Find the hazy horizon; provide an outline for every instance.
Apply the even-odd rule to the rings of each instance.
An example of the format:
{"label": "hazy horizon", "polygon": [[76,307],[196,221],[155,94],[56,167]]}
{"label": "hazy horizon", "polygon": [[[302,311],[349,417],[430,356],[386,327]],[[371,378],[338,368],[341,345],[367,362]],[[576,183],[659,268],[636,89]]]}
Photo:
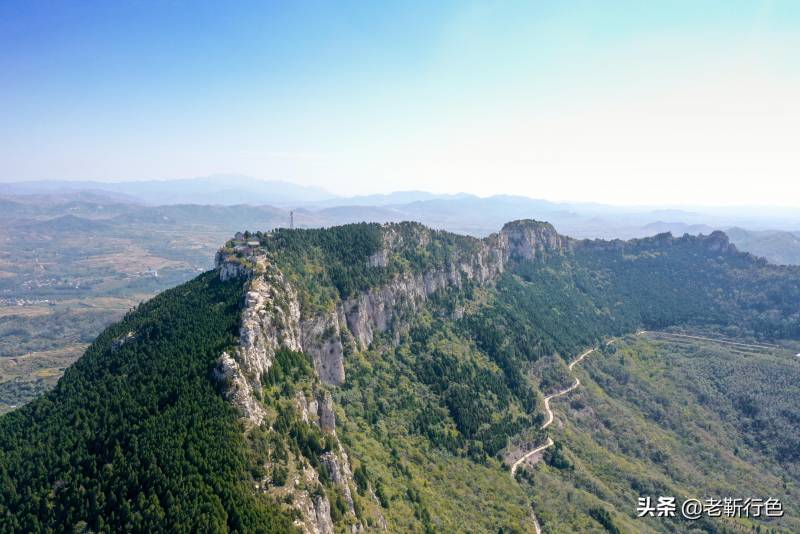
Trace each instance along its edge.
{"label": "hazy horizon", "polygon": [[317,190],[330,195],[328,203],[363,197],[376,197],[418,193],[435,197],[449,197],[468,196],[483,199],[502,197],[518,198],[567,205],[593,205],[624,209],[661,210],[676,210],[688,212],[695,210],[719,210],[720,212],[739,209],[752,210],[763,210],[778,209],[795,210],[797,206],[786,204],[751,204],[669,203],[636,203],[604,202],[591,200],[557,199],[499,191],[485,194],[473,193],[462,190],[439,191],[420,189],[382,190],[367,190],[350,195],[339,193],[324,186],[308,185],[288,180],[275,180],[234,173],[221,173],[202,176],[169,178],[156,178],[105,180],[87,180],[75,179],[55,180],[51,179],[9,180],[0,179],[0,184],[53,183],[75,184],[88,183],[100,185],[133,184],[219,179],[231,177],[249,179],[267,183],[278,183]]}
{"label": "hazy horizon", "polygon": [[6,126],[0,134],[0,181],[65,180],[118,181],[172,179],[231,172],[322,188],[344,197],[417,189],[436,193],[507,194],[565,202],[593,202],[625,206],[746,205],[800,207],[800,159],[796,155],[800,129],[800,5],[792,1],[753,1],[655,4],[571,2],[550,6],[537,3],[408,2],[375,6],[308,2],[286,5],[242,2],[232,5],[137,2],[102,5],[6,2],[0,8],[0,108]]}

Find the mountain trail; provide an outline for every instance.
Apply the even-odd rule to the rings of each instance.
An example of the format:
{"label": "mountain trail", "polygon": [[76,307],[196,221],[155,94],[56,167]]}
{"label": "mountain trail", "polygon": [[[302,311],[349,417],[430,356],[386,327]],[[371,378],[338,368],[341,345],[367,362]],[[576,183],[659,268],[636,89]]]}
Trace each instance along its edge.
{"label": "mountain trail", "polygon": [[[576,377],[574,383],[569,387],[565,389],[548,396],[544,400],[544,405],[547,415],[547,419],[540,428],[544,431],[554,420],[554,414],[550,406],[550,400],[557,397],[565,395],[580,386],[580,379]],[[533,449],[526,453],[511,465],[511,476],[515,476],[516,472],[521,464],[536,454],[554,445],[552,438],[548,436],[545,443]],[[583,352],[567,366],[570,371],[579,363],[597,349],[593,347]],[[531,509],[531,515],[534,525],[536,534],[541,534],[541,528],[533,509]],[[606,343],[606,346],[613,344],[616,340],[612,339]],[[636,334],[638,335],[645,332],[643,331]]]}

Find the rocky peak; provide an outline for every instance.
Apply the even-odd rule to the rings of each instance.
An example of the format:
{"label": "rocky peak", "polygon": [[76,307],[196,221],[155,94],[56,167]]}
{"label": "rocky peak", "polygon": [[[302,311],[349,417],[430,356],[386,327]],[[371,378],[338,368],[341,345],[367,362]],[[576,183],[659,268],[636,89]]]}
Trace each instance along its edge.
{"label": "rocky peak", "polygon": [[553,254],[562,254],[572,248],[572,238],[560,235],[550,223],[527,219],[514,221],[505,224],[499,234],[498,243],[501,249],[505,249],[505,258],[515,260],[530,260]]}
{"label": "rocky peak", "polygon": [[737,251],[736,247],[730,243],[729,237],[723,232],[718,230],[713,232],[705,238],[705,244],[708,251],[715,252],[724,253]]}

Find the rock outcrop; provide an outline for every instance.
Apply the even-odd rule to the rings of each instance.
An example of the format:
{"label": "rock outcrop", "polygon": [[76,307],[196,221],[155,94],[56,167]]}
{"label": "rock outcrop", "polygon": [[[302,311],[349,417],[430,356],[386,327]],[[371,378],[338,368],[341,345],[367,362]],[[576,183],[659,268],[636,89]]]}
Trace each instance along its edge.
{"label": "rock outcrop", "polygon": [[[450,288],[461,288],[466,280],[481,285],[492,282],[503,272],[510,261],[529,261],[551,254],[562,254],[572,249],[575,240],[558,234],[550,224],[533,221],[518,221],[506,224],[501,232],[475,242],[472,250],[451,259],[447,266],[422,273],[407,273],[397,276],[387,284],[367,291],[344,302],[343,308],[347,326],[360,349],[368,348],[376,334],[393,328],[403,316],[415,313],[434,292]],[[384,240],[384,250],[371,256],[369,265],[384,264],[392,249],[404,245],[390,227]],[[418,246],[424,247],[430,239],[430,230],[424,229],[415,236]]]}
{"label": "rock outcrop", "polygon": [[[247,283],[239,335],[239,343],[232,354],[225,353],[219,358],[215,375],[226,382],[225,395],[252,423],[259,424],[263,418],[263,410],[253,398],[256,391],[261,391],[262,378],[271,366],[277,350],[284,348],[301,352],[300,308],[296,293],[278,269],[264,258],[258,260],[257,265],[262,274],[251,277]],[[219,267],[221,278],[223,273],[240,272],[225,266],[232,262],[223,262]]]}
{"label": "rock outcrop", "polygon": [[497,249],[503,252],[505,262],[510,260],[527,261],[555,254],[563,254],[572,249],[574,239],[558,234],[552,224],[534,221],[523,220],[506,223],[497,238]]}
{"label": "rock outcrop", "polygon": [[718,255],[743,254],[731,243],[727,234],[721,231],[715,231],[708,235],[701,234],[696,236],[688,234],[678,237],[673,236],[670,232],[661,233],[648,237],[626,240],[615,239],[609,241],[597,239],[577,241],[573,242],[572,250],[584,249],[594,251],[607,251],[627,253],[636,253],[642,251],[649,251],[662,253],[678,245],[689,246],[703,252]]}
{"label": "rock outcrop", "polygon": [[730,253],[736,253],[738,251],[735,245],[731,244],[729,237],[723,231],[714,231],[705,238],[707,250],[723,254]]}
{"label": "rock outcrop", "polygon": [[298,512],[299,516],[293,524],[307,534],[333,534],[334,526],[331,517],[330,501],[324,493],[314,492],[308,488],[319,487],[319,474],[311,466],[306,466],[299,475],[289,482],[286,494],[291,495],[291,505]]}
{"label": "rock outcrop", "polygon": [[[355,505],[352,494],[354,486],[353,476],[348,456],[337,437],[333,399],[330,392],[317,388],[309,398],[303,392],[298,392],[295,399],[300,418],[305,422],[317,426],[333,443],[331,450],[322,454],[320,458],[321,467],[327,477],[338,489],[344,498],[350,513],[355,517]],[[327,532],[327,527],[330,523],[330,503],[328,499],[317,496],[306,495],[298,500],[296,507],[304,517],[303,523],[307,526],[306,530],[310,532]],[[308,482],[319,483],[319,474],[315,470],[312,474],[307,467],[304,475]],[[362,525],[357,522],[351,525],[353,533],[362,530]]]}
{"label": "rock outcrop", "polygon": [[301,344],[306,354],[312,359],[316,371],[323,382],[335,385],[343,385],[345,378],[343,355],[344,350],[341,338],[342,334],[342,325],[346,324],[342,307],[338,304],[335,309],[328,313],[319,314],[304,320],[300,323],[301,339]]}

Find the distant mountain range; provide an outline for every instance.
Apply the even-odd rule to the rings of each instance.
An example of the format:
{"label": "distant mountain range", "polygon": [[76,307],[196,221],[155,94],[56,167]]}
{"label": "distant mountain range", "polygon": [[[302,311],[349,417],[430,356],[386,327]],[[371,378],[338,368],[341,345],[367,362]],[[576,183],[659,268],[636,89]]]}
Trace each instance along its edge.
{"label": "distant mountain range", "polygon": [[725,229],[730,238],[739,248],[755,255],[764,257],[773,263],[780,264],[800,264],[800,233],[783,231],[750,231],[740,228],[735,227]]}
{"label": "distant mountain range", "polygon": [[306,203],[319,202],[332,199],[333,195],[319,188],[303,186],[283,181],[267,181],[240,175],[211,175],[213,176],[176,180],[158,180],[118,182],[70,181],[43,181],[0,183],[0,194],[26,195],[37,194],[53,194],[77,192],[90,192],[108,196],[114,199],[160,205],[167,204],[217,204],[221,205],[250,204],[294,205],[299,202]]}
{"label": "distant mountain range", "polygon": [[0,183],[0,206],[4,216],[16,225],[23,219],[39,220],[67,215],[98,219],[112,219],[119,224],[206,225],[221,231],[244,229],[258,230],[289,225],[289,211],[293,210],[296,227],[321,227],[358,222],[380,222],[417,221],[434,228],[483,237],[495,232],[509,219],[532,218],[549,221],[562,233],[579,238],[628,239],[668,232],[678,236],[685,234],[708,234],[715,230],[730,231],[731,240],[741,249],[766,258],[773,263],[791,264],[800,263],[800,211],[783,209],[766,210],[759,208],[737,210],[711,207],[686,209],[616,206],[592,203],[564,203],[511,195],[480,197],[469,194],[438,194],[422,191],[404,191],[375,195],[340,197],[321,189],[277,181],[268,181],[237,175],[216,175],[195,179],[112,183],[55,181]]}

